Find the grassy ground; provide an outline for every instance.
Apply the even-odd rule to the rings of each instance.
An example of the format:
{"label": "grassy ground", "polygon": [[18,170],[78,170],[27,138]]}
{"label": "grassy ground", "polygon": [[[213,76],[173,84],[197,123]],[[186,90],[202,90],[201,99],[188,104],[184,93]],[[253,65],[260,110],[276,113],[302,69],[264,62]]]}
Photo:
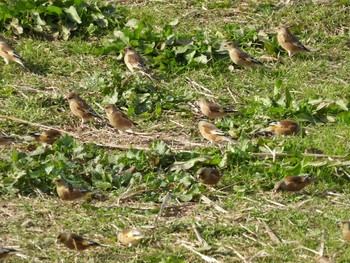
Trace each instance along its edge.
{"label": "grassy ground", "polygon": [[[235,4],[228,1],[133,1],[124,4],[128,20],[133,18],[145,21],[154,28],[154,35],[174,19],[180,20],[172,29],[178,39],[191,38],[201,41],[196,54],[206,54],[210,60],[207,64],[187,63],[180,55],[169,59],[164,67],[153,57],[164,54],[165,50],[157,47],[147,54],[147,38],[142,40],[138,49],[146,58],[151,69],[164,79],[158,82],[136,75],[130,75],[122,60],[118,59],[119,49],[109,53],[101,50],[112,36],[88,39],[78,36],[66,41],[47,41],[40,38],[21,36],[16,43],[7,32],[2,32],[28,63],[30,71],[25,71],[16,64],[1,65],[0,80],[1,115],[0,128],[3,133],[20,138],[43,129],[42,125],[62,130],[69,134],[48,148],[35,143],[18,144],[0,149],[0,244],[6,247],[18,247],[32,262],[84,262],[203,262],[200,256],[186,248],[184,244],[203,254],[222,262],[315,262],[316,254],[304,248],[319,250],[321,243],[325,243],[324,254],[342,263],[350,260],[350,252],[337,225],[338,220],[349,220],[349,169],[348,156],[350,147],[349,82],[350,61],[348,41],[350,37],[348,28],[349,2],[343,1],[331,4],[308,1],[295,5],[286,5],[277,1],[239,1]],[[131,119],[141,124],[136,130],[144,135],[120,135],[105,125],[97,122],[78,130],[80,120],[71,115],[64,96],[75,88],[82,97],[104,117],[102,106],[111,101],[130,114]],[[221,120],[215,124],[239,140],[236,146],[207,145],[198,134],[197,123],[203,117],[190,106],[204,93],[224,105],[230,105],[240,110],[240,114]],[[58,199],[51,181],[58,176],[64,177],[74,184],[105,191],[108,200],[67,203]],[[238,39],[242,48],[262,62],[262,55],[277,57],[279,62],[265,62],[267,68],[251,70],[233,67],[226,53],[221,51],[220,44]],[[297,120],[308,132],[307,137],[255,137],[252,133],[265,127],[269,121],[286,118]],[[283,23],[292,24],[292,30],[312,52],[288,58],[285,52],[277,46],[276,30]],[[319,180],[300,193],[275,196],[271,191],[275,182],[285,176],[312,173]],[[62,230],[81,234],[107,246],[80,253],[70,251],[54,242]],[[222,180],[212,189],[197,183],[195,171],[203,165],[219,167],[223,174]],[[137,227],[149,238],[137,247],[126,247],[117,242],[116,234],[126,227]],[[170,189],[173,193],[167,208],[155,224],[162,201]],[[319,158],[302,155],[313,146],[331,157]],[[268,149],[291,155],[272,158]],[[194,230],[194,226],[201,234],[207,245],[200,244]],[[134,174],[120,174],[133,165],[137,168]],[[223,211],[203,201],[203,196],[216,203]],[[179,163],[203,157],[184,168]],[[253,155],[258,152],[268,153],[263,159]],[[211,52],[198,50],[208,46],[213,47]],[[193,83],[204,86],[208,91]]]}

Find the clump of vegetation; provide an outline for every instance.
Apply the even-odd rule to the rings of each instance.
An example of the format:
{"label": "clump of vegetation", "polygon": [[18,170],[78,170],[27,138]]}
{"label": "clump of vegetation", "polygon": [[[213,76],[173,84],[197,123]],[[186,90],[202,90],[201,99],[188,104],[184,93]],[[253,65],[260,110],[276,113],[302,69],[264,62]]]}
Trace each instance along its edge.
{"label": "clump of vegetation", "polygon": [[5,28],[15,34],[20,35],[24,33],[34,35],[39,35],[54,39],[55,38],[62,38],[66,40],[72,35],[77,35],[84,37],[100,35],[124,23],[126,13],[126,9],[122,8],[117,8],[110,4],[102,4],[98,1],[89,2],[82,0],[53,1],[39,0],[14,0],[16,1],[7,0],[0,4],[0,26]]}

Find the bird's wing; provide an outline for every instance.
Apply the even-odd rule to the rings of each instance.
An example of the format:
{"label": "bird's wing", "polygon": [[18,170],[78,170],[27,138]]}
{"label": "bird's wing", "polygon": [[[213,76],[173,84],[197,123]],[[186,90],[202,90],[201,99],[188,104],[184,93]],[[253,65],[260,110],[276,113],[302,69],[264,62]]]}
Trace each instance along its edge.
{"label": "bird's wing", "polygon": [[77,99],[77,105],[78,109],[86,113],[88,113],[96,117],[101,118],[83,99],[79,99],[78,101]]}
{"label": "bird's wing", "polygon": [[223,107],[215,103],[210,102],[209,101],[208,106],[210,110],[210,111],[215,112],[221,112],[223,111]]}

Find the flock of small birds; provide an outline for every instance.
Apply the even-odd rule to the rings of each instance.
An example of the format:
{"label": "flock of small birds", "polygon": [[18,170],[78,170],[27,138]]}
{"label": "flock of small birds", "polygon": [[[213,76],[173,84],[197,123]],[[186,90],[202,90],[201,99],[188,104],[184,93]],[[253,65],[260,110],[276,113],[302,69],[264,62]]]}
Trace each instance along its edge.
{"label": "flock of small birds", "polygon": [[[81,118],[81,126],[92,119],[97,118],[102,119],[75,90],[66,96],[72,114]],[[57,178],[52,182],[55,184],[58,196],[65,201],[75,201],[82,198],[86,198],[94,196],[103,196],[103,194],[80,189],[73,186],[61,178]],[[112,104],[108,104],[104,108],[106,114],[109,121],[109,125],[122,133],[133,129],[137,124],[131,120],[125,113]],[[287,51],[289,58],[298,52],[309,52],[309,50],[300,42],[298,38],[291,33],[287,27],[283,27],[278,30],[277,39],[281,47]],[[310,175],[303,176],[288,176],[275,184],[274,189],[276,193],[281,191],[292,192],[301,190],[316,180]],[[202,114],[210,119],[218,119],[237,112],[237,110],[225,108],[217,103],[204,98],[200,98],[196,101]],[[271,123],[263,132],[269,132],[275,135],[289,136],[290,135],[305,135],[305,132],[295,120],[281,120],[276,122]],[[228,50],[231,60],[236,64],[244,68],[259,67],[264,65],[252,57],[242,50],[235,44],[228,43],[223,46]],[[62,243],[68,248],[81,251],[92,247],[101,246],[98,243],[84,238],[74,233],[60,233],[57,238],[58,242]],[[199,133],[207,140],[212,143],[220,141],[225,141],[229,143],[235,143],[229,135],[217,128],[214,124],[201,120],[198,124]],[[128,69],[132,72],[140,72],[148,75],[150,72],[142,56],[136,51],[134,47],[129,46],[124,49],[124,61]],[[22,58],[3,37],[0,36],[0,54],[7,64],[12,61],[17,63],[27,69]],[[202,167],[197,172],[197,177],[200,182],[207,185],[214,185],[218,183],[221,177],[220,171],[210,167]],[[121,243],[129,246],[138,244],[145,236],[137,229],[125,229],[118,234],[118,239]],[[31,139],[46,144],[52,144],[60,137],[61,133],[55,129],[51,129],[38,134],[33,134]],[[8,145],[23,142],[21,139],[0,135],[0,145]],[[0,260],[11,255],[24,256],[17,251],[9,248],[0,248]],[[343,222],[340,224],[343,231],[343,236],[346,241],[350,242],[350,222]],[[319,258],[319,262],[334,262],[323,256]]]}

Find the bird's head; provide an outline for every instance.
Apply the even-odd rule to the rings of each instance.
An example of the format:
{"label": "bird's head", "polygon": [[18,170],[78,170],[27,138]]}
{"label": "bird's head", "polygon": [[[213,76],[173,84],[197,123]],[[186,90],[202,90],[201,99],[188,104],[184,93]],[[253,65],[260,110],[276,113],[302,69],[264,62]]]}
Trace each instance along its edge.
{"label": "bird's head", "polygon": [[78,97],[77,91],[73,91],[66,96],[66,100],[69,100],[67,101],[75,99]]}

